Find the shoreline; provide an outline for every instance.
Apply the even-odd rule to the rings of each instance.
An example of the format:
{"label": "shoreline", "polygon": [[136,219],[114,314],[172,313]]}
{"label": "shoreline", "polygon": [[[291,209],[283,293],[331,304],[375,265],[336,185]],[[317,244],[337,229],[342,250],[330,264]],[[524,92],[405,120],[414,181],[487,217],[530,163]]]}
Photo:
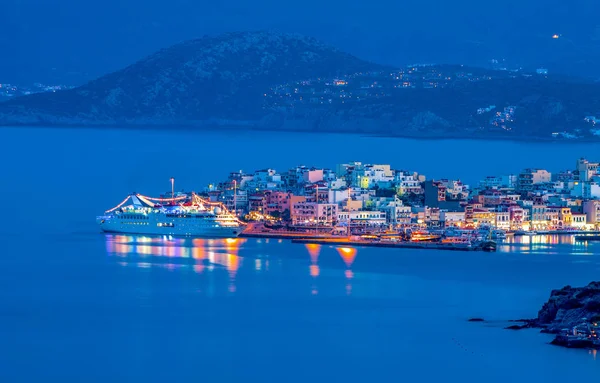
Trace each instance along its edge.
{"label": "shoreline", "polygon": [[550,137],[528,136],[522,136],[518,137],[494,134],[480,135],[475,132],[465,132],[465,134],[440,134],[426,135],[404,134],[389,134],[378,132],[370,132],[351,130],[330,130],[290,129],[260,128],[252,125],[200,124],[187,123],[175,124],[128,124],[45,124],[0,124],[0,130],[5,129],[35,128],[42,129],[106,130],[146,131],[192,133],[202,134],[207,133],[239,132],[252,133],[256,132],[289,133],[324,134],[337,135],[353,135],[365,137],[399,139],[407,139],[423,141],[436,140],[461,140],[478,142],[485,141],[499,141],[532,144],[542,144],[553,143],[558,145],[579,144],[589,144],[600,143],[600,136],[572,139],[558,139]]}

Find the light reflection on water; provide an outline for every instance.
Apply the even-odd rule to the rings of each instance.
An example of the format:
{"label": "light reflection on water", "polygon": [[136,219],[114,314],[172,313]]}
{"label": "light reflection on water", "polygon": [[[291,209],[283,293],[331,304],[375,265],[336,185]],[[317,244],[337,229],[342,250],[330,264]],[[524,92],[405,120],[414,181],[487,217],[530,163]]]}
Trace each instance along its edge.
{"label": "light reflection on water", "polygon": [[[244,254],[248,259],[248,266],[256,272],[269,270],[269,259],[256,254],[255,248],[240,255],[243,245],[247,243],[247,239],[239,238],[215,239],[158,237],[153,237],[137,235],[122,235],[106,234],[106,251],[109,256],[114,256],[119,258],[118,264],[124,266],[135,266],[141,269],[149,269],[153,267],[165,268],[171,270],[187,267],[191,267],[198,275],[218,269],[226,269],[229,276],[229,291],[233,294],[236,290],[236,278],[238,271],[243,265]],[[351,247],[334,247],[344,265],[345,290],[347,295],[351,295],[354,274],[352,267],[358,252],[357,248]],[[310,263],[308,269],[308,273],[312,280],[311,294],[318,295],[318,287],[317,280],[321,274],[319,263],[319,256],[323,246],[316,244],[305,244]],[[256,239],[255,243],[264,246],[270,243],[281,244],[284,240]]]}
{"label": "light reflection on water", "polygon": [[[240,246],[246,241],[240,238],[214,239],[192,239],[165,237],[154,237],[131,235],[106,235],[106,251],[109,256],[115,256],[128,259],[128,262],[119,262],[118,264],[125,266],[135,265],[139,268],[148,269],[153,266],[165,268],[172,271],[184,267],[189,267],[189,264],[183,264],[179,261],[189,259],[192,263],[193,270],[200,275],[206,270],[212,271],[216,266],[227,269],[229,276],[229,292],[235,292],[236,288],[235,283],[236,275],[241,263],[241,259],[238,254]],[[173,262],[169,261],[165,262],[162,258],[175,259],[180,260]],[[153,257],[161,261],[153,262]]]}
{"label": "light reflection on water", "polygon": [[[357,279],[357,270],[366,276],[370,273],[406,273],[406,266],[420,268],[416,255],[422,257],[452,257],[463,264],[462,271],[445,274],[432,269],[424,274],[429,278],[473,278],[466,270],[477,268],[484,258],[499,262],[507,256],[534,256],[528,261],[534,264],[555,260],[567,255],[576,263],[592,262],[595,268],[596,262],[591,256],[600,252],[598,244],[575,241],[574,235],[544,235],[513,237],[499,243],[497,253],[482,253],[458,254],[454,252],[438,252],[433,250],[379,249],[342,246],[326,246],[315,244],[295,245],[283,240],[234,238],[224,239],[194,239],[121,235],[106,235],[106,253],[124,266],[137,267],[146,271],[152,268],[164,268],[171,271],[185,269],[212,277],[214,272],[227,271],[228,293],[236,293],[243,285],[245,289],[250,285],[237,281],[241,276],[260,273],[275,275],[282,266],[282,259],[290,259],[303,264],[299,267],[294,266],[291,272],[306,281],[302,288],[313,296],[325,292],[322,286],[328,286],[327,294],[331,293],[331,280],[337,278],[343,284],[345,295],[350,296],[365,292],[352,291],[364,279]],[[356,263],[359,251],[365,253],[364,259]],[[580,255],[586,258],[575,258]]]}
{"label": "light reflection on water", "polygon": [[589,242],[576,240],[575,235],[563,234],[558,235],[542,234],[543,235],[523,236],[515,236],[509,237],[498,243],[498,252],[516,252],[528,254],[534,254],[538,253],[549,254],[554,254],[561,253],[560,249],[564,249],[568,248],[570,253],[581,255],[594,255],[594,245]]}

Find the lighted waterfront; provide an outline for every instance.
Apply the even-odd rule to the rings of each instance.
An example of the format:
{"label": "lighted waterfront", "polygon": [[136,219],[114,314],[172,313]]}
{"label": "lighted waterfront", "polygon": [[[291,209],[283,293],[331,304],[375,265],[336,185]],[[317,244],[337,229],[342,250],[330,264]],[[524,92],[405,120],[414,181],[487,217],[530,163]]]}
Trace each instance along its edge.
{"label": "lighted waterfront", "polygon": [[[0,352],[0,380],[8,382],[58,380],[95,382],[216,380],[237,381],[259,378],[263,382],[303,381],[385,381],[392,377],[411,380],[482,380],[493,382],[567,381],[597,376],[600,366],[592,353],[549,346],[550,338],[536,331],[512,332],[503,329],[506,319],[534,317],[551,290],[569,284],[577,287],[598,278],[600,243],[572,244],[573,237],[516,237],[500,243],[496,254],[300,245],[283,240],[238,238],[219,240],[103,235],[92,218],[117,202],[128,192],[163,192],[171,175],[182,185],[203,185],[239,167],[239,159],[221,155],[224,147],[242,150],[249,145],[269,145],[273,152],[247,157],[248,166],[255,169],[273,162],[275,156],[286,167],[305,161],[306,153],[290,151],[285,142],[326,144],[328,137],[299,135],[280,137],[258,134],[239,141],[229,134],[191,137],[177,133],[24,129],[3,131],[9,142],[27,142],[26,147],[10,146],[0,152],[2,161],[19,165],[6,168],[5,177],[16,186],[0,189],[6,217],[1,224],[2,254],[0,258],[0,336],[4,346]],[[525,157],[464,168],[442,160],[443,152],[431,147],[432,143],[420,144],[414,149],[433,148],[426,162],[412,157],[419,153],[391,151],[406,140],[348,138],[348,143],[372,142],[375,148],[388,147],[386,154],[378,150],[360,155],[367,161],[405,163],[428,174],[468,176],[476,183],[491,168],[520,170]],[[558,155],[548,151],[554,144],[539,148],[539,164],[564,164],[583,155],[593,157],[596,146],[563,148]],[[335,165],[340,153],[313,152],[314,162]],[[479,143],[476,150],[511,150],[513,143]],[[65,140],[63,149],[47,145],[50,135],[64,140],[77,135],[79,144]],[[476,315],[492,321],[484,325],[465,322]],[[45,161],[33,161],[26,151],[34,151]],[[454,143],[468,148],[471,142]],[[207,147],[198,151],[199,141]]]}

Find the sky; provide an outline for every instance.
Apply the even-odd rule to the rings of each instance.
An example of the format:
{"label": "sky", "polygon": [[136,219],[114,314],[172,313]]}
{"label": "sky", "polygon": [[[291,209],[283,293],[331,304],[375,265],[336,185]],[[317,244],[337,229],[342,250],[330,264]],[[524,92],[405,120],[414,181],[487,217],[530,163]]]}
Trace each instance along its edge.
{"label": "sky", "polygon": [[[471,65],[485,65],[492,59],[506,59],[509,65],[544,66],[557,71],[595,75],[595,69],[600,60],[600,3],[596,0],[418,0],[316,0],[294,1],[270,0],[220,0],[0,0],[0,82],[62,82],[76,85],[130,64],[157,50],[189,39],[226,32],[271,29],[313,36],[367,60],[399,66],[417,63],[457,63]],[[552,34],[560,34],[560,39],[552,39]]]}

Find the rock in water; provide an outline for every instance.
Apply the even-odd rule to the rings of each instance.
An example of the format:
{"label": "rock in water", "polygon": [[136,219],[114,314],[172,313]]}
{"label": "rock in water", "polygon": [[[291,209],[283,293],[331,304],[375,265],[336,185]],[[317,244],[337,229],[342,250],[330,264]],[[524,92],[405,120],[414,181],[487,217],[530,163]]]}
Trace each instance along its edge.
{"label": "rock in water", "polygon": [[576,288],[570,286],[566,286],[561,289],[552,291],[549,299],[538,313],[538,317],[535,323],[536,326],[545,328],[546,332],[553,333],[558,333],[563,329],[569,329],[584,322],[596,322],[600,321],[600,282],[593,282],[584,287]]}

